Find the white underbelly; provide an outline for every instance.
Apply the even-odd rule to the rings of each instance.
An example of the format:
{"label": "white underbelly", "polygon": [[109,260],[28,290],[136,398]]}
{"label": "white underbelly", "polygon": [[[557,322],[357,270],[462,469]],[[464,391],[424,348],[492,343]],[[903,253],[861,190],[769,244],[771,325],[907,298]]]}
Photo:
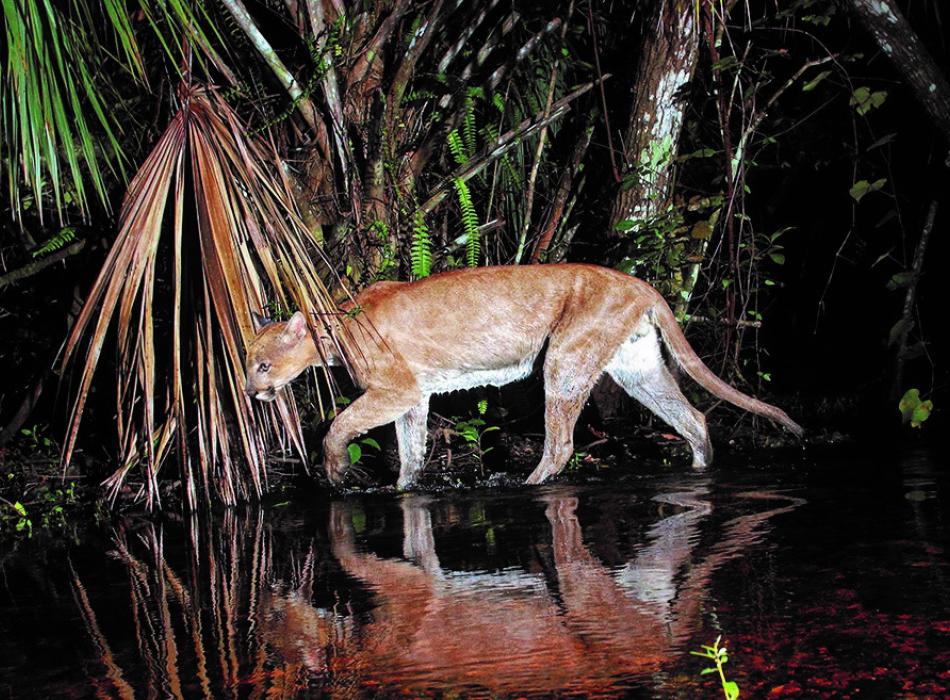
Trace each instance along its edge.
{"label": "white underbelly", "polygon": [[502,386],[528,377],[531,373],[535,357],[529,357],[518,364],[496,368],[484,369],[449,369],[429,370],[419,376],[418,381],[420,388],[424,394],[436,394],[469,389],[484,386]]}

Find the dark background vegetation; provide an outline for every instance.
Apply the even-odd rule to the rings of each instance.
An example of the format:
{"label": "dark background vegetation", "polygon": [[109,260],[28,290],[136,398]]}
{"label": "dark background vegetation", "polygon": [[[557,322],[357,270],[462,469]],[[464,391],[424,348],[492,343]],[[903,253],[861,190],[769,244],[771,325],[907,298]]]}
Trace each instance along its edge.
{"label": "dark background vegetation", "polygon": [[[907,79],[908,64],[890,60],[862,18],[866,3],[858,0],[777,2],[482,2],[478,3],[322,2],[322,30],[312,20],[314,2],[247,2],[250,16],[286,68],[306,87],[303,97],[292,98],[252,44],[229,2],[182,3],[186,20],[145,3],[58,3],[51,0],[20,0],[28,25],[30,8],[49,9],[73,30],[62,35],[96,72],[77,98],[91,131],[95,157],[76,166],[87,185],[87,203],[80,206],[64,155],[81,147],[75,129],[60,136],[58,175],[71,198],[55,206],[51,170],[33,184],[21,168],[25,134],[43,127],[14,107],[25,86],[11,70],[4,82],[4,188],[0,275],[6,276],[59,253],[63,260],[0,287],[0,459],[13,474],[38,455],[52,460],[66,433],[78,364],[66,369],[73,382],[61,382],[60,349],[123,221],[118,209],[129,182],[185,100],[180,85],[215,85],[242,122],[243,137],[268,141],[289,174],[300,229],[329,262],[320,272],[330,294],[387,278],[407,279],[465,264],[509,264],[517,261],[519,232],[528,232],[520,262],[584,261],[623,267],[659,286],[689,323],[687,334],[712,367],[739,387],[787,407],[819,438],[842,430],[863,440],[924,439],[939,432],[947,385],[946,295],[940,267],[947,256],[948,133]],[[695,59],[672,99],[651,109],[683,111],[682,130],[671,134],[677,157],[644,167],[633,140],[646,78],[655,41],[694,47]],[[136,412],[135,405],[116,406],[114,376],[123,361],[110,334],[79,431],[79,471],[97,479],[113,471],[118,453],[129,454],[114,438],[117,411]],[[948,75],[945,9],[937,0],[894,0],[923,46],[919,60]],[[540,130],[531,130],[501,157],[488,156],[493,137],[545,116],[548,95],[555,104],[579,86],[588,86],[549,127],[536,177],[532,173]],[[910,387],[934,403],[934,414],[918,431],[902,424],[896,401]],[[895,381],[899,347],[890,336],[902,314],[908,284],[917,284],[900,383]],[[476,220],[470,221],[452,176],[483,160],[486,168],[467,181]],[[937,211],[919,279],[908,277],[930,206]],[[388,21],[393,32],[362,81],[351,77]],[[759,119],[731,183],[730,159],[744,127]],[[276,313],[286,313],[300,296],[276,302],[278,281],[264,280],[260,289]],[[882,103],[862,114],[853,102],[858,89],[887,93]],[[334,135],[330,65],[335,71],[345,135]],[[247,307],[225,312],[214,306],[216,329],[241,326]],[[164,296],[155,311],[157,337],[168,332],[172,302]],[[442,73],[436,60],[465,36],[457,59]],[[126,36],[103,13],[107,5],[127,13]],[[236,459],[270,455],[278,431],[262,433],[260,451]],[[169,259],[157,260],[158,287],[173,285]],[[428,44],[416,56],[412,33],[429,21]],[[197,254],[189,260],[192,283],[211,273]],[[861,180],[882,185],[857,200],[848,191]],[[637,196],[646,215],[631,218],[623,192]],[[945,80],[930,97],[946,114]],[[95,90],[109,117],[101,122],[92,109]],[[178,426],[175,439],[191,444],[196,433]],[[472,224],[480,226],[480,250],[471,252]],[[422,151],[428,155],[418,170],[407,164]],[[224,472],[212,465],[205,479],[219,480]],[[116,131],[115,147],[105,137],[106,123]],[[452,149],[451,131],[462,142],[461,155]],[[164,473],[175,480],[185,473],[172,466]],[[14,61],[8,21],[7,62]],[[183,26],[202,28],[186,41]],[[700,30],[684,34],[691,15]],[[683,282],[697,264],[696,283]],[[200,235],[186,222],[185,237]],[[446,199],[426,207],[441,190]],[[171,369],[159,358],[159,375]]]}

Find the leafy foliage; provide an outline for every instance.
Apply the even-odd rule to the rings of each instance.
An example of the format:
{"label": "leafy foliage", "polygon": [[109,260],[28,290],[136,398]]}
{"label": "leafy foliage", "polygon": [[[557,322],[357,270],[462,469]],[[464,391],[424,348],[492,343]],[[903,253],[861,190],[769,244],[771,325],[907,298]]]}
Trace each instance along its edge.
{"label": "leafy foliage", "polygon": [[[93,45],[79,24],[75,23],[50,0],[11,0],[2,4],[5,26],[6,70],[0,91],[0,129],[7,153],[4,162],[12,211],[18,219],[26,207],[34,207],[39,213],[41,222],[49,198],[62,221],[64,208],[72,204],[88,215],[90,194],[87,188],[87,179],[100,203],[108,207],[106,172],[121,165],[123,150],[116,136],[116,127],[94,81],[96,56],[88,50]],[[106,138],[98,140],[93,132],[94,123]],[[127,25],[120,22],[122,35],[127,37]],[[106,2],[107,9],[115,9],[115,1]],[[82,10],[85,2],[78,2],[77,9]]]}
{"label": "leafy foliage", "polygon": [[426,277],[431,273],[432,255],[430,233],[423,212],[417,210],[414,215],[411,254],[411,271],[414,278],[419,279]]}
{"label": "leafy foliage", "polygon": [[61,249],[76,239],[76,229],[73,227],[64,227],[55,235],[46,241],[31,252],[32,258],[38,258]]}
{"label": "leafy foliage", "polygon": [[728,700],[737,700],[740,696],[740,690],[738,684],[734,681],[727,680],[724,671],[724,666],[729,660],[727,649],[725,646],[720,646],[721,634],[715,641],[712,646],[702,645],[702,651],[691,651],[689,654],[712,660],[716,666],[704,668],[700,673],[703,675],[718,673],[724,697]]}
{"label": "leafy foliage", "polygon": [[911,388],[905,392],[899,403],[898,407],[902,415],[902,419],[905,424],[909,422],[912,428],[919,428],[928,419],[933,408],[933,402],[929,400],[922,401],[920,397],[920,391],[916,388]]}
{"label": "leafy foliage", "polygon": [[474,267],[478,265],[481,247],[478,219],[468,186],[465,181],[460,178],[455,178],[453,182],[461,211],[463,227],[466,235],[466,262],[469,267]]}

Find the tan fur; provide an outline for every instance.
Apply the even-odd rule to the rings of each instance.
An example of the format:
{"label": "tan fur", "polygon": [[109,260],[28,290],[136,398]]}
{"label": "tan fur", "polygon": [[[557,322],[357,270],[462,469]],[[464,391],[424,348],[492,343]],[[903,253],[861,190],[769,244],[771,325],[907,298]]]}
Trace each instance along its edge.
{"label": "tan fur", "polygon": [[[716,377],[692,350],[665,301],[649,284],[622,272],[590,265],[565,264],[474,268],[445,273],[412,283],[381,283],[364,290],[355,300],[357,312],[339,321],[343,335],[354,340],[348,361],[364,393],[336,418],[324,441],[324,463],[329,479],[339,483],[348,465],[347,443],[374,427],[395,421],[401,462],[399,487],[411,486],[423,465],[429,395],[484,385],[502,385],[527,376],[537,356],[545,349],[544,363],[546,440],[542,460],[527,480],[537,484],[559,473],[573,454],[573,427],[594,383],[605,371],[633,396],[675,429],[692,446],[694,468],[706,467],[712,457],[704,416],[688,403],[663,361],[658,338],[686,373],[717,397],[769,418],[799,435],[802,429],[780,409],[743,394]],[[275,392],[312,365],[341,363],[342,359],[329,339],[318,333],[319,351],[300,311],[290,321],[264,326],[248,350],[247,392],[261,400],[274,400]]]}

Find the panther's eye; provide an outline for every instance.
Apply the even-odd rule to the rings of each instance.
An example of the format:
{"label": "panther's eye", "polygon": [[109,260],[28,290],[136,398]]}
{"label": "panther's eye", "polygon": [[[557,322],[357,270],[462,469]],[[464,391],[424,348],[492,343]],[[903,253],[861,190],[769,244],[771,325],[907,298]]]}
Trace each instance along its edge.
{"label": "panther's eye", "polygon": [[263,362],[258,365],[258,372],[262,373],[266,373],[270,371],[271,367],[270,363]]}

